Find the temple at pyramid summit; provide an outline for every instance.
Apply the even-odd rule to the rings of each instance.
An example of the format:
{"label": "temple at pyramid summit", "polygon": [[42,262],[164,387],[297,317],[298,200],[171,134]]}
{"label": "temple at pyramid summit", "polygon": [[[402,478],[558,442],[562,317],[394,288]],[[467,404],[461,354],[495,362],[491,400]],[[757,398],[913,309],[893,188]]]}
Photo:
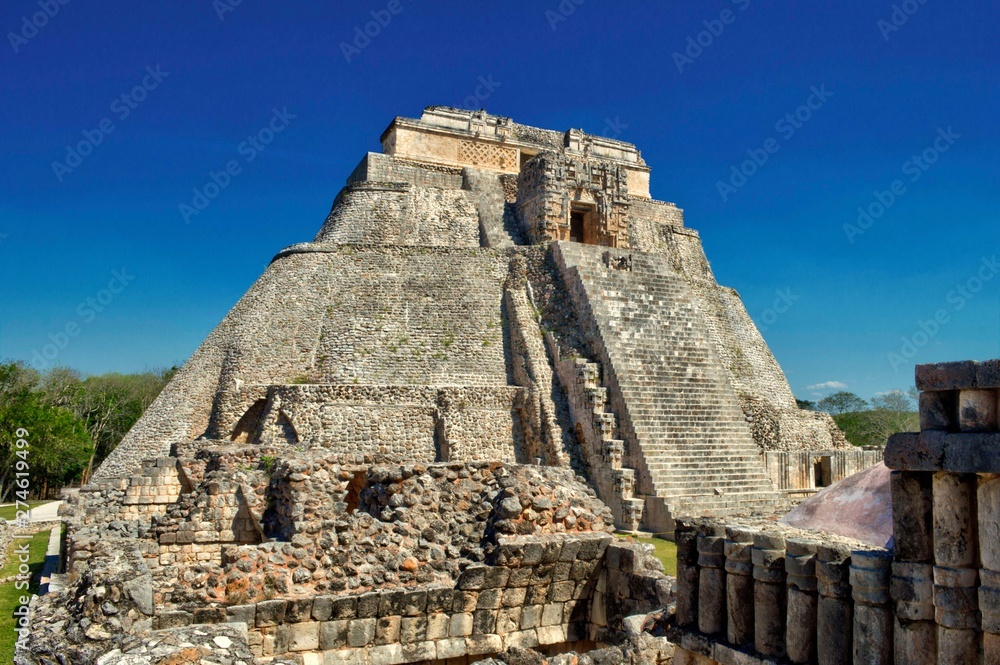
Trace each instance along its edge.
{"label": "temple at pyramid summit", "polygon": [[252,449],[285,445],[287,450],[351,453],[413,463],[492,461],[569,468],[611,508],[617,528],[665,532],[678,515],[772,512],[879,459],[848,444],[828,414],[799,410],[783,373],[734,289],[717,284],[697,232],[686,226],[679,206],[650,198],[651,170],[634,145],[574,130],[556,131],[531,127],[480,111],[428,106],[419,119],[396,117],[381,135],[382,152],[365,154],[340,191],[314,240],[279,250],[267,270],[215,329],[96,474],[97,481],[133,476],[148,460],[227,441]]}

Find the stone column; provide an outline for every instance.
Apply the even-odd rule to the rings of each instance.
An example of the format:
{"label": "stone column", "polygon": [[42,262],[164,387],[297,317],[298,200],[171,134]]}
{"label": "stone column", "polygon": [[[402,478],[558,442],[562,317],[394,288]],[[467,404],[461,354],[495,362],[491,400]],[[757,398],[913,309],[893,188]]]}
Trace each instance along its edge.
{"label": "stone column", "polygon": [[697,544],[699,573],[698,594],[698,630],[706,635],[713,635],[724,632],[726,626],[726,582],[724,544],[725,528],[707,521],[699,525]]}
{"label": "stone column", "polygon": [[933,587],[933,565],[928,563],[916,563],[896,561],[892,566],[891,595],[895,602],[894,653],[895,662],[901,665],[934,665],[937,661],[937,632],[934,620]]}
{"label": "stone column", "polygon": [[854,662],[869,665],[891,665],[893,661],[893,629],[894,621],[889,590],[892,554],[884,550],[853,550],[851,557],[850,579],[854,604]]}
{"label": "stone column", "polygon": [[698,555],[696,543],[697,534],[692,523],[685,521],[677,520],[675,530],[675,542],[677,549],[677,587],[675,618],[678,627],[697,627],[698,616],[699,574],[697,565]]}
{"label": "stone column", "polygon": [[979,605],[982,615],[983,643],[984,662],[988,665],[1000,665],[1000,475],[980,475],[978,491],[978,508],[980,553],[982,568],[980,572]]}
{"label": "stone column", "polygon": [[934,575],[934,595],[935,619],[938,625],[938,662],[945,665],[975,662],[979,647],[980,618],[978,608],[978,552],[976,532],[977,516],[974,511],[977,477],[973,474],[958,474],[947,472],[936,472],[933,479],[933,519],[935,560]]}
{"label": "stone column", "polygon": [[814,662],[816,651],[817,605],[818,601],[815,559],[818,542],[805,539],[789,539],[786,544],[785,568],[787,576],[787,625],[786,638],[788,659],[794,663],[808,664]]}
{"label": "stone column", "polygon": [[752,557],[754,585],[754,642],[756,651],[764,656],[784,657],[786,652],[785,634],[786,604],[785,572],[784,568],[785,546],[784,538],[781,534],[758,532],[753,535]]}
{"label": "stone column", "polygon": [[727,600],[727,639],[730,644],[737,646],[752,643],[754,639],[754,589],[752,556],[753,534],[747,531],[731,527],[726,530],[728,538],[724,541]]}
{"label": "stone column", "polygon": [[984,665],[1000,665],[1000,572],[984,569],[980,571],[981,575],[979,593],[979,604],[982,615]]}
{"label": "stone column", "polygon": [[[934,619],[933,590],[933,506],[932,485],[933,473],[893,471],[891,477],[895,561],[892,568],[891,595],[895,602],[894,653],[896,663],[907,665],[933,665],[937,659],[937,629]],[[922,393],[921,416],[926,419],[923,395],[937,395],[937,393]]]}
{"label": "stone column", "polygon": [[849,581],[850,551],[845,547],[837,545],[820,545],[817,549],[816,567],[819,597],[817,608],[817,662],[821,665],[850,665],[853,661],[853,605],[851,589]]}

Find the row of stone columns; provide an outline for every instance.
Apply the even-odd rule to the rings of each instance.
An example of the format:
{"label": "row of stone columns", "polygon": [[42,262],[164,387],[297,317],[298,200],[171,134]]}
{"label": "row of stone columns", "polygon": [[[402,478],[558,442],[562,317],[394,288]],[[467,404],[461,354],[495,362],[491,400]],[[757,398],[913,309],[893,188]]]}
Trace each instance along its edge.
{"label": "row of stone columns", "polygon": [[845,665],[853,662],[876,665],[892,663],[894,625],[890,589],[892,555],[883,550],[854,550],[803,538],[785,538],[781,533],[723,526],[709,521],[680,522],[676,534],[678,558],[677,624],[738,648],[750,648],[761,656],[802,664]]}
{"label": "row of stone columns", "polygon": [[[981,652],[989,663],[1000,662],[998,599],[998,576],[990,566],[1000,567],[1000,553],[993,553],[1000,542],[1000,525],[996,520],[1000,505],[993,497],[993,481],[970,473],[894,471],[891,479],[894,507],[895,557],[892,579],[892,595],[895,600],[896,662],[919,664],[960,664],[978,662]],[[980,567],[980,549],[982,553],[982,571]]]}

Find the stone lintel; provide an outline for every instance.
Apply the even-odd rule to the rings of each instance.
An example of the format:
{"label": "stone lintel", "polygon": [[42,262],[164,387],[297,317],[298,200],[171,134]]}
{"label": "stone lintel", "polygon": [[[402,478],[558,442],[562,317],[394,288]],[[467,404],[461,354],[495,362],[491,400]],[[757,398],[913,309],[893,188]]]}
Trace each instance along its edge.
{"label": "stone lintel", "polygon": [[958,361],[915,365],[915,380],[917,389],[923,391],[935,391],[968,389],[977,387],[977,373],[978,363],[974,361]]}
{"label": "stone lintel", "polygon": [[957,473],[1000,473],[1000,433],[949,433],[941,431],[926,431],[919,433],[906,433],[891,435],[885,451],[885,462],[889,469],[911,471],[947,471]]}

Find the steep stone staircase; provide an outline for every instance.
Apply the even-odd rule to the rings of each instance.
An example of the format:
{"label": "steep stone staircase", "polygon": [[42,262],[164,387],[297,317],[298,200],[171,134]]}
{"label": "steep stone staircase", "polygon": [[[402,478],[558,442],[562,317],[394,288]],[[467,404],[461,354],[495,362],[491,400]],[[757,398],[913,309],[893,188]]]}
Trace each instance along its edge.
{"label": "steep stone staircase", "polygon": [[644,499],[634,497],[636,470],[623,466],[624,442],[613,437],[617,427],[617,417],[607,409],[608,389],[601,384],[601,365],[582,358],[560,358],[557,346],[550,334],[547,339],[553,352],[559,377],[567,391],[571,415],[578,428],[577,432],[581,441],[584,458],[589,468],[599,496],[612,509],[616,524],[620,529],[634,531],[640,528],[644,509]]}
{"label": "steep stone staircase", "polygon": [[677,515],[719,515],[776,509],[783,501],[769,479],[738,402],[687,285],[662,256],[564,242],[553,243],[553,252],[580,319],[593,341],[593,351],[604,366],[609,408],[618,416],[619,437],[625,441],[624,464],[636,469],[636,493],[646,497],[645,522],[649,528],[664,527]]}

